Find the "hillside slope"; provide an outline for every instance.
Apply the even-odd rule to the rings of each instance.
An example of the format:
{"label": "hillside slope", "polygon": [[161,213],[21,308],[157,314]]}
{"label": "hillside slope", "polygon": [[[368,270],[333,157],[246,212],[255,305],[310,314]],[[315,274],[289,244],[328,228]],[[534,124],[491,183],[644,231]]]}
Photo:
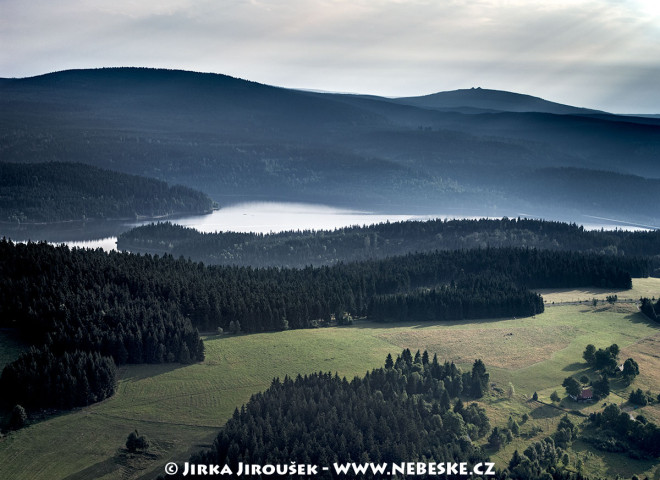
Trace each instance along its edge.
{"label": "hillside slope", "polygon": [[469,89],[462,89],[415,97],[404,97],[394,100],[398,103],[428,108],[451,110],[459,108],[468,109],[473,109],[473,112],[497,111],[518,112],[536,112],[558,114],[587,114],[604,113],[600,111],[570,106],[549,101],[528,95],[504,91],[487,89],[478,87]]}
{"label": "hillside slope", "polygon": [[206,213],[212,210],[213,202],[207,195],[187,187],[171,186],[158,180],[113,172],[77,163],[63,163],[57,162],[30,164],[16,164],[0,162],[0,222],[22,223],[41,222],[57,222],[73,220],[110,219],[166,216],[178,213]]}
{"label": "hillside slope", "polygon": [[[588,178],[593,170],[660,179],[660,125],[654,119],[617,116],[575,109],[582,114],[549,114],[555,104],[514,94],[498,93],[497,113],[473,113],[490,105],[470,102],[456,111],[434,110],[423,97],[419,106],[400,104],[414,100],[305,92],[272,87],[216,74],[129,68],[65,71],[38,77],[0,81],[0,157],[8,162],[75,161],[127,173],[143,175],[200,189],[223,204],[245,200],[278,200],[309,201],[383,211],[436,212],[440,209],[485,215],[527,213],[571,220],[588,214],[654,223],[660,219],[646,191],[624,191],[619,202],[605,202],[612,192],[581,188],[579,175],[570,189],[547,188],[548,168],[580,167]],[[525,104],[542,111],[520,112]],[[543,186],[544,197],[539,200],[538,187]],[[574,110],[561,106],[561,113]],[[472,114],[459,113],[467,108]]]}

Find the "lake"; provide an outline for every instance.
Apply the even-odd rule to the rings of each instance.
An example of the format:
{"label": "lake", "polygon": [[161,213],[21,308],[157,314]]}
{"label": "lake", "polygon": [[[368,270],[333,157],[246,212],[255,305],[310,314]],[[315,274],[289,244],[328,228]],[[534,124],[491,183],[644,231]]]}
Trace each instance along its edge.
{"label": "lake", "polygon": [[[337,228],[356,225],[367,225],[389,221],[394,222],[415,219],[421,220],[441,217],[439,216],[372,213],[313,204],[266,202],[254,202],[234,205],[217,210],[210,214],[172,218],[167,221],[204,232],[228,231],[264,233],[310,229],[316,230]],[[41,240],[59,244],[64,243],[72,247],[101,248],[107,251],[115,250],[117,235],[137,226],[152,223],[153,220],[135,222],[64,222],[47,225],[32,225],[10,226],[4,225],[0,227],[1,234],[16,241]]]}
{"label": "lake", "polygon": [[[314,204],[271,202],[254,202],[234,205],[217,210],[210,214],[172,218],[167,221],[204,232],[229,231],[267,233],[294,230],[325,230],[357,225],[361,226],[385,222],[395,222],[409,220],[447,219],[456,218],[485,218],[481,216],[455,214],[451,215],[442,214],[430,215],[373,213]],[[138,222],[66,222],[44,225],[0,225],[0,235],[16,241],[46,241],[57,244],[64,243],[72,247],[99,248],[107,251],[116,250],[116,236],[134,227],[154,222],[149,220]],[[588,229],[604,229],[624,228],[628,230],[646,230],[653,227],[627,224],[616,220],[591,217],[583,225]],[[515,214],[511,216],[527,216],[523,214]]]}

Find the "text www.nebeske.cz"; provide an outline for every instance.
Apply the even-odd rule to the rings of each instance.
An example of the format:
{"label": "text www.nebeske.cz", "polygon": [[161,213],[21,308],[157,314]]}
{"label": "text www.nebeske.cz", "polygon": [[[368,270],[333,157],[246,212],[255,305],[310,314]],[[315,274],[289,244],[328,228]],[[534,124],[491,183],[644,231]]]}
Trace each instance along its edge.
{"label": "text www.nebeske.cz", "polygon": [[471,466],[466,462],[454,463],[450,462],[438,463],[411,462],[395,463],[334,463],[332,467],[303,464],[271,464],[261,465],[240,463],[233,471],[228,465],[191,464],[186,462],[182,471],[183,476],[193,475],[202,476],[221,476],[225,475],[244,476],[294,475],[307,476],[317,475],[321,472],[331,470],[338,475],[352,476],[369,474],[391,476],[400,474],[409,475],[495,475],[495,468],[493,463],[481,463]]}

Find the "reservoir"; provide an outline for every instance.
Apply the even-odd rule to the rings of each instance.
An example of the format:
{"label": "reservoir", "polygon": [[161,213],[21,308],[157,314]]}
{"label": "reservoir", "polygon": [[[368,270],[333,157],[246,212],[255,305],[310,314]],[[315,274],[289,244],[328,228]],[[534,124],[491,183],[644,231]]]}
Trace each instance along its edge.
{"label": "reservoir", "polygon": [[[240,232],[273,233],[292,230],[325,230],[357,225],[369,225],[388,221],[395,222],[414,219],[423,220],[441,217],[429,215],[384,214],[337,208],[323,205],[298,203],[262,202],[238,204],[217,210],[210,214],[169,218],[165,221],[196,229],[202,232],[232,231]],[[137,226],[153,223],[155,220],[134,222],[63,222],[55,224],[42,225],[0,226],[0,234],[15,241],[45,241],[57,244],[65,243],[71,247],[101,248],[107,251],[116,250],[116,240],[118,235]]]}
{"label": "reservoir", "polygon": [[[395,214],[379,213],[339,208],[316,204],[273,202],[254,202],[232,205],[215,211],[210,214],[167,218],[167,221],[204,232],[233,231],[237,232],[274,233],[293,230],[331,230],[344,227],[369,225],[379,223],[418,220],[466,218],[470,219],[485,218],[474,212],[439,213],[435,215]],[[0,224],[0,235],[16,241],[45,241],[56,244],[65,243],[71,247],[100,248],[106,251],[116,250],[116,237],[129,229],[156,221],[152,219],[144,221],[115,221],[63,222],[51,224],[27,225]],[[588,230],[621,228],[628,230],[653,230],[653,226],[635,225],[620,221],[585,216],[583,225]],[[511,217],[526,217],[531,215],[515,213]]]}

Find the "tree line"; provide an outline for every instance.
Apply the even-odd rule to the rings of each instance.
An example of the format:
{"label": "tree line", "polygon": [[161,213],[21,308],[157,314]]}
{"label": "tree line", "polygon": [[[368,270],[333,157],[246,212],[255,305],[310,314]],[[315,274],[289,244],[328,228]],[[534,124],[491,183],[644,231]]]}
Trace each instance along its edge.
{"label": "tree line", "polygon": [[660,457],[660,428],[642,416],[632,419],[630,413],[621,411],[617,404],[609,404],[603,411],[590,414],[584,439],[599,449],[611,452],[624,452],[633,458],[642,458],[646,457],[655,458]]}
{"label": "tree line", "polygon": [[[2,325],[20,327],[36,341],[45,341],[48,334],[53,343],[68,346],[67,339],[76,337],[91,344],[131,344],[118,340],[132,337],[139,345],[127,349],[128,356],[116,350],[111,354],[119,363],[149,361],[162,356],[179,358],[181,347],[167,343],[174,337],[185,341],[192,354],[196,346],[190,333],[194,327],[206,330],[228,329],[231,321],[240,321],[241,331],[250,332],[311,327],[314,319],[329,319],[332,315],[347,312],[355,316],[367,316],[371,300],[378,296],[410,294],[412,299],[425,299],[418,289],[429,288],[442,297],[443,291],[452,298],[458,292],[471,298],[473,291],[485,292],[491,289],[515,299],[522,288],[535,288],[599,286],[618,288],[631,288],[631,276],[645,276],[649,261],[634,257],[609,257],[600,255],[510,248],[430,252],[319,268],[289,269],[210,266],[170,256],[156,256],[87,250],[33,243],[17,244],[5,240],[0,242],[0,308]],[[505,317],[515,314],[502,309],[498,312]],[[109,334],[107,341],[99,342],[95,338]],[[150,332],[156,347],[148,342]]]}
{"label": "tree line", "polygon": [[[559,286],[600,286],[631,287],[630,272],[640,276],[648,263],[643,259],[521,249],[485,249],[424,253],[319,268],[289,269],[209,266],[167,255],[162,257],[53,246],[43,243],[16,244],[3,239],[0,243],[0,326],[18,328],[32,344],[53,355],[35,357],[37,362],[63,362],[64,354],[79,351],[107,356],[116,364],[130,363],[191,362],[204,359],[204,346],[197,330],[230,329],[234,331],[253,332],[312,327],[346,315],[365,316],[371,312],[371,320],[383,321],[389,318],[377,316],[389,299],[403,299],[414,319],[443,320],[473,315],[508,316],[539,313],[542,309],[541,298],[523,289]],[[26,373],[25,381],[38,382],[37,378]]]}
{"label": "tree line", "polygon": [[651,319],[655,321],[660,322],[660,299],[657,300],[654,305],[653,301],[647,298],[642,298],[640,307],[641,311]]}
{"label": "tree line", "polygon": [[495,318],[511,316],[532,316],[544,311],[543,300],[541,296],[525,288],[515,286],[508,280],[496,280],[479,276],[470,276],[459,281],[431,289],[421,289],[414,292],[374,296],[370,301],[367,313],[369,318],[375,318],[385,321],[420,321]]}
{"label": "tree line", "polygon": [[49,407],[65,409],[87,405],[100,401],[113,395],[117,384],[117,368],[111,357],[103,356],[98,352],[86,352],[78,350],[57,354],[48,348],[38,348],[32,347],[27,351],[22,353],[17,360],[5,367],[0,378],[0,385],[2,389],[2,401],[10,405],[19,405],[30,408],[40,408]]}
{"label": "tree line", "polygon": [[180,185],[171,186],[164,182],[155,179],[115,172],[79,163],[61,162],[31,163],[27,164],[0,162],[0,221],[14,223],[37,222],[52,222],[72,220],[107,219],[165,216],[177,213],[206,213],[212,210],[214,203],[206,194]]}
{"label": "tree line", "polygon": [[660,268],[660,231],[586,230],[581,226],[559,222],[519,218],[515,219],[504,219],[410,221],[341,228],[331,231],[293,231],[271,234],[228,232],[206,233],[167,222],[142,226],[121,234],[118,239],[118,249],[146,253],[170,254],[187,257],[207,264],[303,267],[310,265],[330,265],[345,261],[357,261],[424,251],[523,246],[547,250],[572,251],[618,255],[655,257],[654,268]]}

